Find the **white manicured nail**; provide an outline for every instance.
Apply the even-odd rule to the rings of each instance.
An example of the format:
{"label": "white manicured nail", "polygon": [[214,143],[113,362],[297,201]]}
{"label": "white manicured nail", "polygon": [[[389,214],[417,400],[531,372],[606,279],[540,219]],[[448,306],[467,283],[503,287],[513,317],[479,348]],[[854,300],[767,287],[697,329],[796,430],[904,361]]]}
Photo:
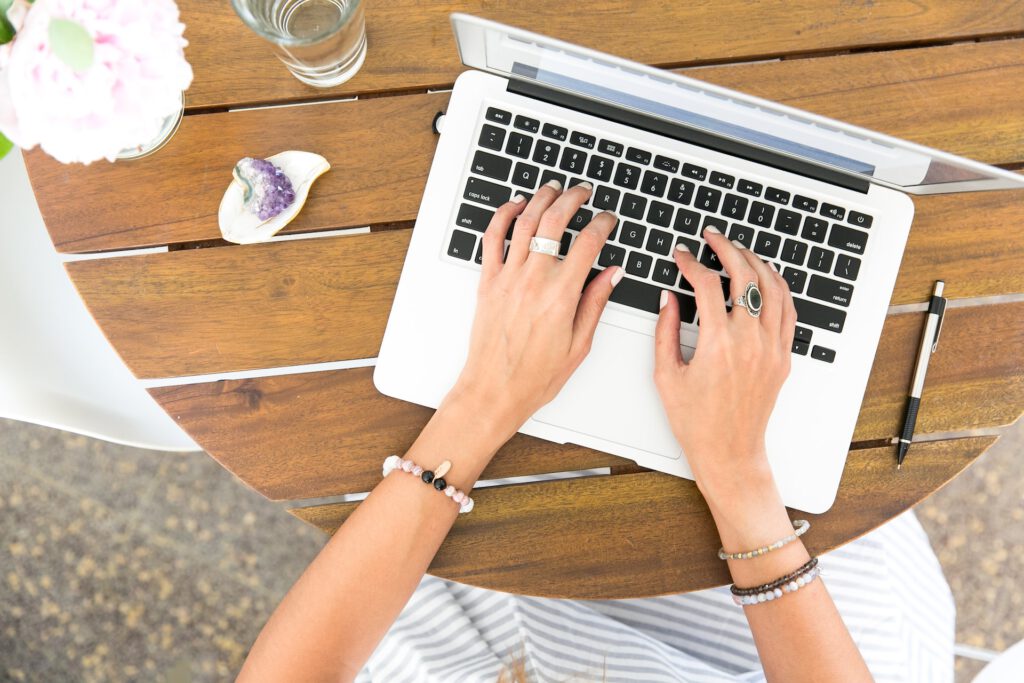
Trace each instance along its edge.
{"label": "white manicured nail", "polygon": [[667,305],[668,297],[668,291],[662,289],[660,297],[659,310],[663,309]]}
{"label": "white manicured nail", "polygon": [[746,247],[740,242],[736,240],[732,240],[732,244],[738,249],[745,249]]}
{"label": "white manicured nail", "polygon": [[713,226],[707,226],[705,229],[706,232],[709,232],[713,234],[719,234],[720,236],[721,232],[718,229]]}
{"label": "white manicured nail", "polygon": [[589,191],[593,189],[593,185],[590,183],[586,181],[579,183],[575,187],[580,187],[584,189]]}
{"label": "white manicured nail", "polygon": [[525,197],[521,194],[516,194],[510,201],[515,204],[519,204],[525,201]]}
{"label": "white manicured nail", "polygon": [[551,187],[557,191],[561,191],[563,185],[556,179],[551,179],[544,185]]}
{"label": "white manicured nail", "polygon": [[676,250],[685,253],[689,253],[689,249],[688,248],[685,244],[681,243],[677,243],[675,247]]}
{"label": "white manicured nail", "polygon": [[621,267],[617,267],[616,271],[611,278],[611,283],[613,288],[618,285],[624,276],[624,272]]}

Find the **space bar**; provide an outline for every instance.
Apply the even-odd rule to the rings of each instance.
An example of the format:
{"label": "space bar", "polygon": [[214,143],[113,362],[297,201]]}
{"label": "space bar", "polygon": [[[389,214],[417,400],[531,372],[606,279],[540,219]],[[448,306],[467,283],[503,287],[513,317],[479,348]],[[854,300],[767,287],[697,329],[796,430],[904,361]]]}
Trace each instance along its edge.
{"label": "space bar", "polygon": [[613,290],[609,300],[613,302],[650,312],[655,314],[659,313],[660,295],[662,290],[650,284],[625,277],[620,282]]}

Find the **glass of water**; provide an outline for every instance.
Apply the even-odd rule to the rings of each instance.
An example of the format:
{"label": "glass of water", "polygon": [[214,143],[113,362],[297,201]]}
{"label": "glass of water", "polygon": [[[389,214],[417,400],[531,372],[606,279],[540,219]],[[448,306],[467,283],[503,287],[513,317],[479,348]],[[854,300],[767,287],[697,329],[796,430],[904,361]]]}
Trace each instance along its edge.
{"label": "glass of water", "polygon": [[278,57],[300,81],[316,87],[329,87],[343,83],[356,74],[364,60],[367,47],[365,29],[363,0],[232,0],[233,7],[242,20],[253,30],[272,44]]}

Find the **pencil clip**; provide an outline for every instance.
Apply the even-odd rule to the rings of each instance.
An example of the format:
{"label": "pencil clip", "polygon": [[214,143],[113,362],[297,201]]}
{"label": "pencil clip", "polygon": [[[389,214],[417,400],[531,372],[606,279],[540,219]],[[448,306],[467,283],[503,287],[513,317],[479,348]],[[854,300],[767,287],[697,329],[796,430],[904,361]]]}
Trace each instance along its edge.
{"label": "pencil clip", "polygon": [[939,317],[938,323],[933,341],[931,350],[933,354],[936,352],[944,322],[945,314],[945,309],[947,301],[944,297],[936,297],[938,300],[937,305]]}

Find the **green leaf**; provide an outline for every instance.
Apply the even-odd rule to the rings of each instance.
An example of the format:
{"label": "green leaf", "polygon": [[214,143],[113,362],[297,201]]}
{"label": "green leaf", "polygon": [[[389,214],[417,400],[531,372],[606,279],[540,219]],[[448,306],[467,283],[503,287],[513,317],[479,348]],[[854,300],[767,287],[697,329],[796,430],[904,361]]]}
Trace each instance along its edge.
{"label": "green leaf", "polygon": [[52,19],[49,26],[49,35],[50,45],[55,55],[73,69],[77,71],[82,71],[89,68],[93,61],[93,41],[86,29],[76,22],[64,19]]}
{"label": "green leaf", "polygon": [[14,28],[7,18],[5,12],[0,12],[0,45],[10,42],[13,38],[15,34]]}
{"label": "green leaf", "polygon": [[14,0],[0,0],[0,13],[6,15],[7,11],[13,3]]}
{"label": "green leaf", "polygon": [[0,159],[3,159],[6,155],[13,147],[13,143],[9,140],[0,132]]}

